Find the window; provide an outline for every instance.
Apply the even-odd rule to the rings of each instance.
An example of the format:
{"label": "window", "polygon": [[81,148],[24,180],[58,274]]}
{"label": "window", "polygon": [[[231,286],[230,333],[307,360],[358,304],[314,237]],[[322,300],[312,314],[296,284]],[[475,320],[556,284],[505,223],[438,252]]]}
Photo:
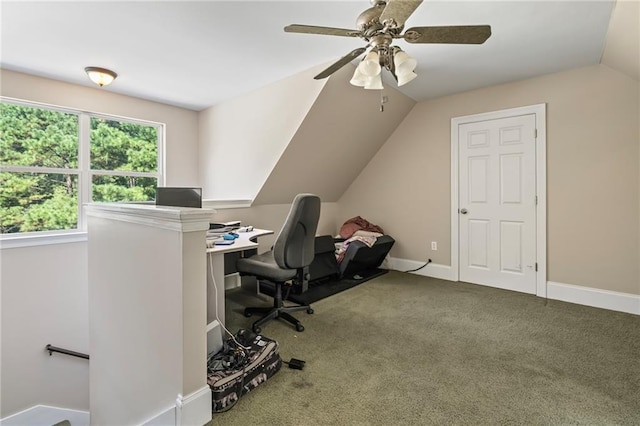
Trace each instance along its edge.
{"label": "window", "polygon": [[159,124],[45,106],[5,99],[0,102],[0,232],[4,239],[17,236],[55,234],[86,231],[86,223],[82,207],[86,202],[154,201],[157,184],[162,181],[163,124]]}

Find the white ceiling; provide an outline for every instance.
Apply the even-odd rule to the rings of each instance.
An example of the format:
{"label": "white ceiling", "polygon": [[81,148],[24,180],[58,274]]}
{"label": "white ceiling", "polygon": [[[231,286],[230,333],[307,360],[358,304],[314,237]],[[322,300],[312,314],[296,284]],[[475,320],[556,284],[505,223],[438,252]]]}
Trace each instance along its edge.
{"label": "white ceiling", "polygon": [[[97,1],[2,1],[0,63],[3,68],[88,86],[92,85],[84,73],[84,66],[98,66],[112,69],[120,75],[106,90],[198,110],[253,90],[320,64],[328,64],[365,43],[356,38],[284,33],[283,26],[294,23],[355,29],[356,16],[371,5],[367,0],[343,1],[154,1],[103,2]],[[417,101],[600,62],[614,0],[592,1],[425,1],[408,20],[405,26],[491,24],[493,35],[484,45],[444,45],[408,44],[401,40],[394,42],[418,60],[417,78],[399,90]]]}

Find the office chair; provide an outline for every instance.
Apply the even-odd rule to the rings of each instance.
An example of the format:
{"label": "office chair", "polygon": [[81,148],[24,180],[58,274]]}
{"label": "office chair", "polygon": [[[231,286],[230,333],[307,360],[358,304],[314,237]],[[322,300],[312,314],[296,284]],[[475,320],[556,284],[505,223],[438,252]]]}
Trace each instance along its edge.
{"label": "office chair", "polygon": [[304,310],[311,315],[313,311],[310,305],[292,306],[283,306],[282,289],[284,283],[298,276],[304,278],[306,268],[310,265],[314,258],[314,243],[320,212],[321,201],[318,196],[311,194],[298,194],[293,201],[288,215],[271,251],[246,258],[237,259],[236,266],[241,275],[254,275],[259,280],[268,280],[275,284],[273,307],[249,307],[245,309],[244,314],[247,318],[255,314],[266,314],[260,319],[255,321],[252,328],[255,333],[260,333],[260,326],[272,319],[281,318],[293,324],[298,332],[304,331],[303,325],[289,313]]}

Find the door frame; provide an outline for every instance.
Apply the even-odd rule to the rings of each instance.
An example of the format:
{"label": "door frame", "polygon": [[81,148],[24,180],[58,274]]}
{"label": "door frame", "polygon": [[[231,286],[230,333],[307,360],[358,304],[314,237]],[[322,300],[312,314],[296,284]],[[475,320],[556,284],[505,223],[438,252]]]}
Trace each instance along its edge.
{"label": "door frame", "polygon": [[536,134],[536,193],[537,197],[536,216],[536,261],[538,267],[536,277],[536,295],[540,297],[547,297],[547,220],[546,197],[546,103],[539,104],[451,118],[451,272],[453,281],[459,281],[459,275],[459,186],[458,178],[459,166],[458,149],[459,125],[476,122],[531,114],[535,115]]}

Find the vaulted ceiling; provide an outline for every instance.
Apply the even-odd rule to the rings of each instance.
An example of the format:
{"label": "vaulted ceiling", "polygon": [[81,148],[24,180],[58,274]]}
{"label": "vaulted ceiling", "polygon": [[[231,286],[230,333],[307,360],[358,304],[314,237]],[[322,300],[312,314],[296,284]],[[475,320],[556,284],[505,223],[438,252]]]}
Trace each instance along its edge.
{"label": "vaulted ceiling", "polygon": [[[104,1],[6,1],[2,2],[0,67],[87,86],[91,85],[84,73],[84,66],[100,66],[112,69],[120,75],[106,90],[198,110],[251,91],[318,65],[331,62],[364,43],[356,38],[284,33],[283,26],[293,23],[349,28],[354,28],[356,16],[371,5],[367,0],[349,1],[144,1],[112,2]],[[417,79],[400,88],[401,92],[417,101],[472,89],[598,63],[602,55],[614,0],[578,1],[443,1],[425,0],[408,20],[406,26],[490,24],[493,34],[483,45],[412,45],[401,40],[396,43],[418,60]],[[386,84],[396,86],[387,76]]]}
{"label": "vaulted ceiling", "polygon": [[353,66],[348,65],[331,77],[322,90],[256,196],[253,204],[287,204],[297,193],[310,192],[318,194],[324,202],[336,202],[369,162],[413,107],[416,102],[394,89],[385,90],[386,103],[382,104],[379,91],[361,90],[350,90],[348,81],[354,70]]}

